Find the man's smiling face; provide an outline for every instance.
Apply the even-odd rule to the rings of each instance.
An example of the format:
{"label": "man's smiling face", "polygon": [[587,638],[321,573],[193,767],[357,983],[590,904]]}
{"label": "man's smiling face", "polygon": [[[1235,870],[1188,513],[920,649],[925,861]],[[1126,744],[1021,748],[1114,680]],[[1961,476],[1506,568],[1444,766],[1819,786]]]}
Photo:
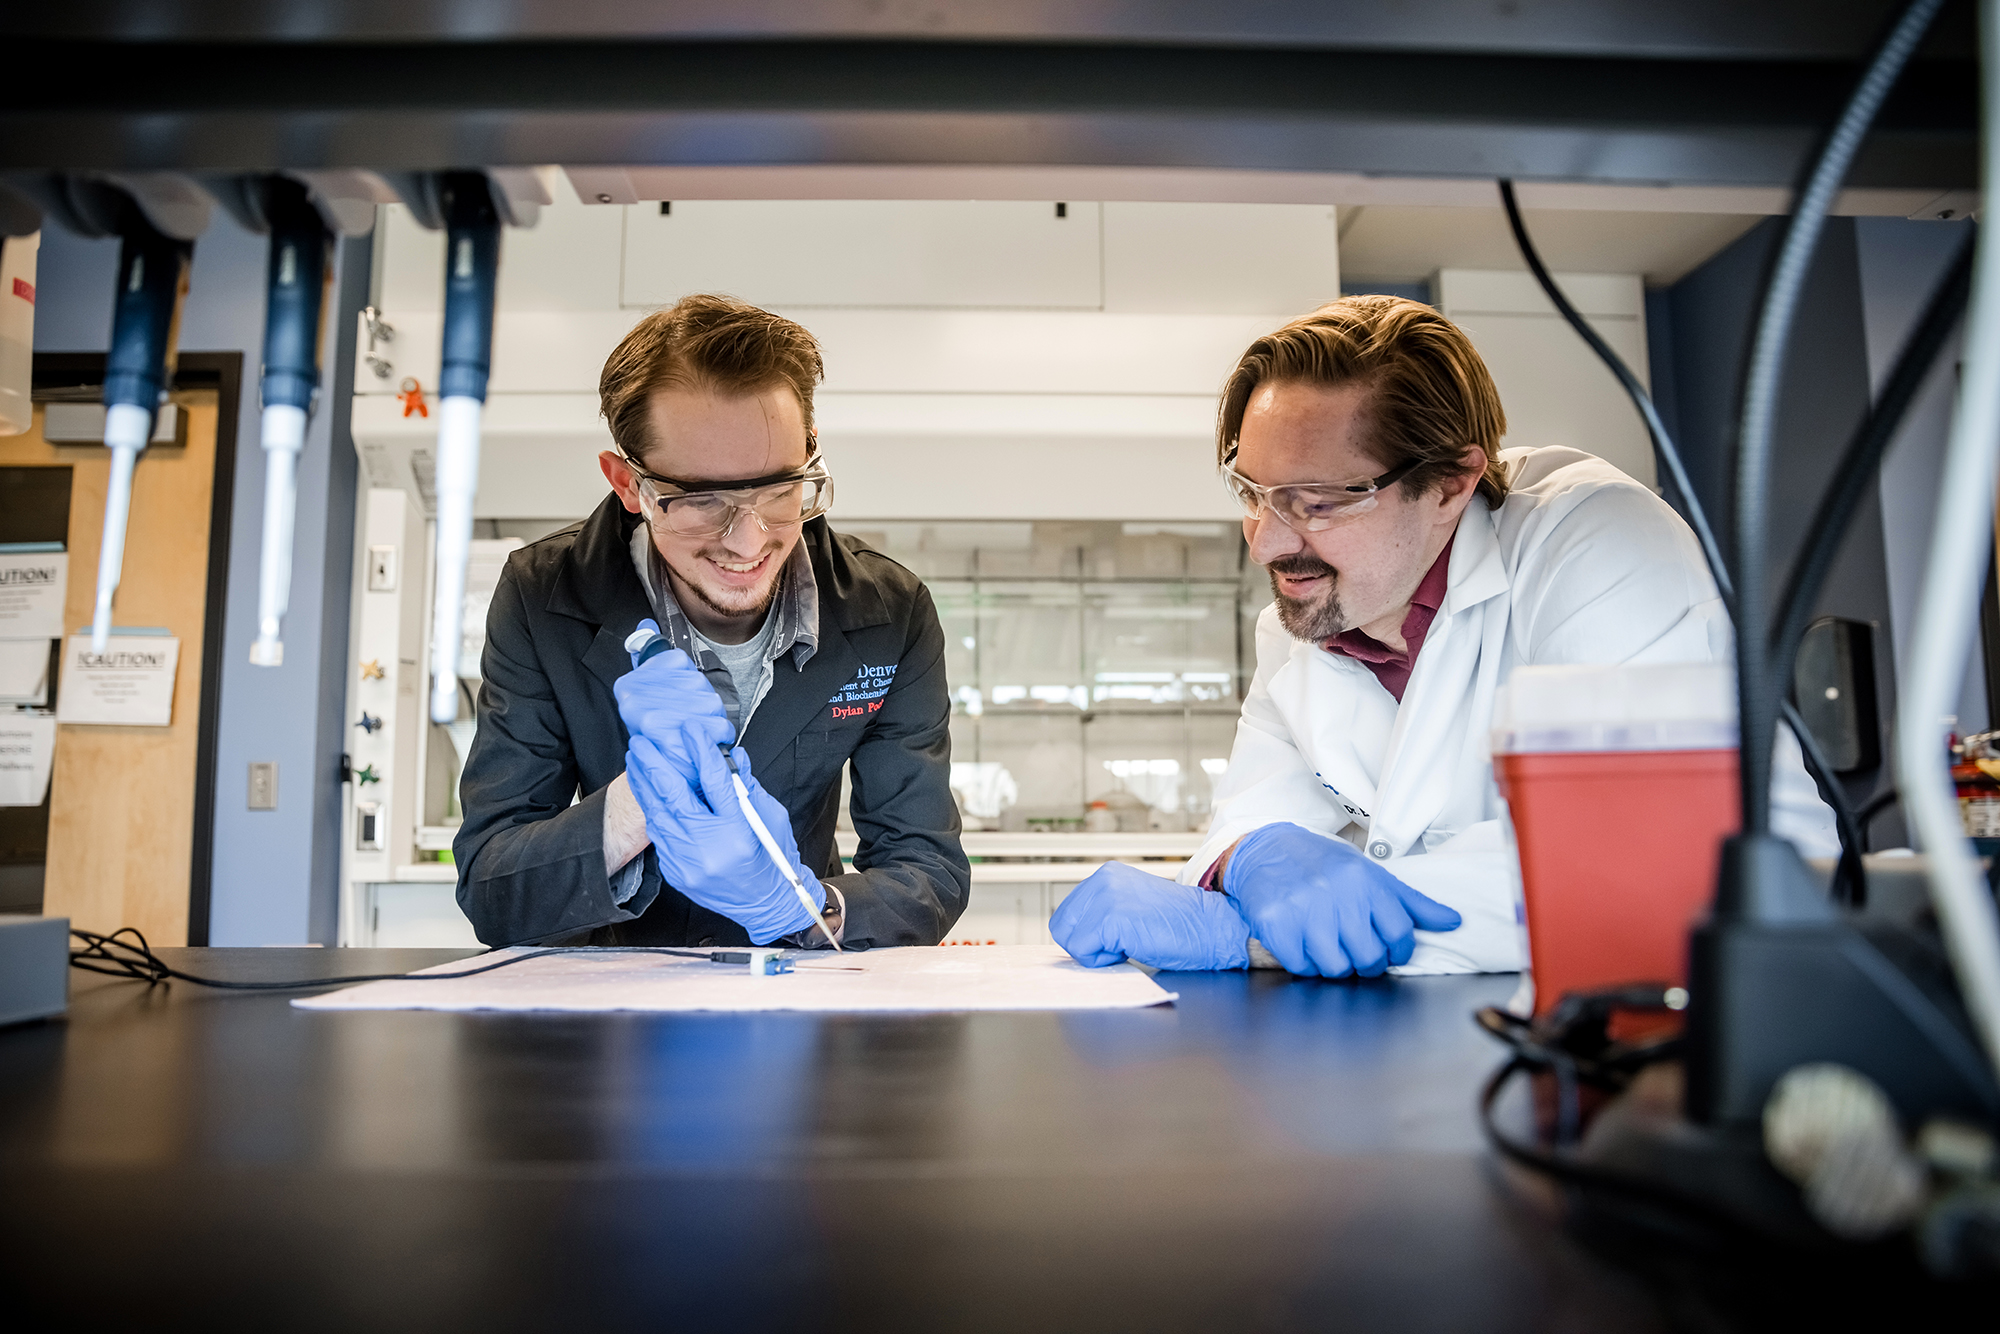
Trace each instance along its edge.
{"label": "man's smiling face", "polygon": [[[790,387],[781,384],[749,394],[724,394],[706,388],[670,387],[654,392],[649,404],[650,447],[637,462],[651,473],[692,481],[749,480],[804,468],[810,446],[800,403]],[[803,529],[796,524],[769,531],[751,514],[744,513],[726,533],[686,537],[652,523],[652,539],[665,564],[675,598],[696,628],[722,642],[740,642],[755,633],[775,596],[783,568]],[[614,454],[602,455],[605,471],[629,511],[642,512],[635,477]]]}

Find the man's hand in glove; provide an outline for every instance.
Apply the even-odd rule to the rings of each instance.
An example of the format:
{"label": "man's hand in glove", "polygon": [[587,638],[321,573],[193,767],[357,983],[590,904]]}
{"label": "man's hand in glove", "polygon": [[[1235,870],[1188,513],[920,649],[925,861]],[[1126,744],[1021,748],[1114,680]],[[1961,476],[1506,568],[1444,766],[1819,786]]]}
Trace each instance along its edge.
{"label": "man's hand in glove", "polygon": [[1075,888],[1054,911],[1050,925],[1054,940],[1085,966],[1104,967],[1129,958],[1164,970],[1210,971],[1247,968],[1249,930],[1234,904],[1224,895],[1162,879],[1124,863],[1106,863]]}
{"label": "man's hand in glove", "polygon": [[1388,966],[1408,963],[1415,946],[1414,930],[1449,931],[1461,925],[1461,914],[1410,887],[1348,843],[1286,822],[1254,829],[1234,846],[1223,869],[1222,890],[1238,905],[1252,933],[1290,973],[1308,976],[1380,975]]}
{"label": "man's hand in glove", "polygon": [[[676,728],[665,746],[635,730],[628,748],[626,778],[644,816],[663,879],[694,901],[743,925],[753,942],[761,945],[814,925],[816,921],[763,848],[738,805],[728,767],[713,739],[726,739],[729,729],[725,718],[718,729],[709,719]],[[788,812],[755,782],[746,753],[738,747],[733,754],[754,805],[808,891],[823,909],[827,893],[812,872],[800,864]],[[684,766],[691,766],[697,782],[684,778]]]}
{"label": "man's hand in glove", "polygon": [[[612,685],[621,718],[631,738],[645,737],[666,748],[669,759],[678,762],[687,757],[679,769],[686,783],[699,786],[689,746],[679,744],[676,735],[684,725],[706,719],[720,724],[720,739],[731,737],[725,709],[713,686],[683,651],[669,648],[622,676]],[[710,734],[708,729],[689,728],[692,740]],[[659,629],[651,619],[639,622],[639,629]]]}

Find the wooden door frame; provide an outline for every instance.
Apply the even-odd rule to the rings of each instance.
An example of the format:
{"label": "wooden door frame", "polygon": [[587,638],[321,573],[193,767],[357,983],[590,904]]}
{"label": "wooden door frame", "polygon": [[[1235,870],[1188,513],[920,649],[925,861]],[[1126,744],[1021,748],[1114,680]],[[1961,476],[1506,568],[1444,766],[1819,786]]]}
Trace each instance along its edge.
{"label": "wooden door frame", "polygon": [[[172,389],[214,389],[217,393],[217,425],[204,599],[191,858],[189,869],[187,945],[208,945],[212,897],[216,787],[223,652],[227,629],[227,602],[235,471],[245,354],[240,351],[179,353]],[[36,353],[33,358],[33,387],[38,398],[44,391],[103,385],[106,357],[103,353]]]}

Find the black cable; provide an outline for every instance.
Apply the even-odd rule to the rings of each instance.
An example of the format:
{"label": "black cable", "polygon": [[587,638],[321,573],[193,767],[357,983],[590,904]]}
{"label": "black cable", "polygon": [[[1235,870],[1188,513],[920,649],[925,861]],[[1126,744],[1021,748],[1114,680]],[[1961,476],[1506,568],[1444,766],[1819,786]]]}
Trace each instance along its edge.
{"label": "black cable", "polygon": [[1973,237],[1968,236],[1953,264],[1933,292],[1919,322],[1906,341],[1881,394],[1851,438],[1807,530],[1807,543],[1794,562],[1781,602],[1777,630],[1772,641],[1773,687],[1783,691],[1789,686],[1783,678],[1799,647],[1813,608],[1869,479],[1875,474],[1895,433],[1968,305],[1974,257]]}
{"label": "black cable", "polygon": [[[1478,1027],[1509,1047],[1512,1055],[1485,1083],[1478,1100],[1478,1115],[1483,1134],[1502,1156],[1567,1184],[1608,1192],[1686,1213],[1740,1232],[1742,1226],[1703,1198],[1655,1180],[1617,1173],[1511,1137],[1501,1130],[1494,1109],[1508,1082],[1517,1074],[1549,1070],[1557,1079],[1556,1137],[1559,1145],[1580,1139],[1581,1125],[1576,1090],[1579,1079],[1612,1090],[1623,1089],[1643,1066],[1679,1056],[1680,1044],[1674,1039],[1634,1048],[1605,1043],[1604,1026],[1614,1009],[1663,1009],[1665,987],[1644,984],[1565,996],[1551,1011],[1530,1021],[1493,1006],[1474,1012]],[[1572,1049],[1599,1047],[1595,1055]]]}
{"label": "black cable", "polygon": [[1900,802],[1900,792],[1893,786],[1877,794],[1862,806],[1857,815],[1858,828],[1862,836],[1864,851],[1869,840],[1869,833],[1873,820],[1891,806]]}
{"label": "black cable", "polygon": [[1734,538],[1736,560],[1742,832],[1750,838],[1768,833],[1771,768],[1779,699],[1771,684],[1767,552],[1772,453],[1782,374],[1792,326],[1827,213],[1876,114],[1944,0],[1912,0],[1880,45],[1816,158],[1797,200],[1766,289],[1745,373],[1737,451]]}
{"label": "black cable", "polygon": [[1482,1089],[1478,1109],[1481,1128],[1489,1143],[1505,1158],[1566,1184],[1617,1195],[1642,1203],[1663,1207],[1734,1235],[1746,1232],[1744,1225],[1708,1200],[1657,1181],[1607,1170],[1510,1137],[1500,1129],[1493,1112],[1499,1096],[1514,1075],[1535,1070],[1535,1062],[1518,1055],[1511,1058],[1492,1075]]}
{"label": "black cable", "polygon": [[[1689,524],[1693,529],[1725,606],[1734,618],[1734,597],[1729,573],[1699,498],[1694,492],[1678,450],[1649,395],[1619,355],[1596,332],[1569,301],[1544,264],[1525,226],[1511,179],[1498,182],[1505,211],[1519,251],[1544,292],[1562,316],[1607,366],[1638,410],[1651,439],[1656,457],[1682,496]],[[1823,797],[1833,809],[1842,851],[1834,878],[1834,898],[1857,907],[1867,898],[1858,823],[1845,791],[1788,697],[1782,699],[1781,712],[1797,737],[1807,765]]]}
{"label": "black cable", "polygon": [[1694,532],[1725,605],[1733,612],[1734,592],[1731,577],[1708,519],[1686,471],[1678,450],[1668,433],[1649,394],[1615,350],[1605,342],[1567,298],[1545,266],[1526,229],[1511,179],[1501,178],[1498,183],[1501,197],[1518,249],[1542,289],[1564,319],[1607,366],[1638,410],[1653,444],[1656,456],[1683,500],[1689,524]]}
{"label": "black cable", "polygon": [[1856,909],[1865,906],[1867,895],[1861,823],[1820,744],[1805,723],[1789,695],[1780,699],[1780,715],[1798,740],[1809,771],[1814,778],[1823,798],[1834,811],[1840,850],[1831,885],[1833,900]]}
{"label": "black cable", "polygon": [[[481,966],[447,973],[401,973],[341,976],[284,981],[235,981],[205,977],[175,969],[158,958],[137,928],[125,927],[106,935],[72,927],[70,934],[85,942],[85,948],[70,953],[70,965],[84,971],[142,981],[155,985],[177,980],[218,989],[259,991],[288,990],[392,980],[443,980],[474,976],[537,958],[574,953],[646,953],[712,960],[718,951],[629,946],[585,947],[549,947]],[[130,936],[136,944],[121,938]]]}

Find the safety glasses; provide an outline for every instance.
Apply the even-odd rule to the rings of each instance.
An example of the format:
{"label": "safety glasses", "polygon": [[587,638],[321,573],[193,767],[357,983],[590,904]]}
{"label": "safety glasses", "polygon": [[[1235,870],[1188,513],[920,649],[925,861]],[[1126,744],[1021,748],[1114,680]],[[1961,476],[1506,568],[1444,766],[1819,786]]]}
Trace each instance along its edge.
{"label": "safety glasses", "polygon": [[751,513],[768,532],[795,526],[828,512],[833,498],[832,481],[816,451],[802,468],[759,478],[721,482],[676,479],[648,471],[625,455],[626,463],[640,479],[640,495],[647,508],[647,519],[658,529],[686,538],[727,534],[742,515]]}
{"label": "safety glasses", "polygon": [[1243,509],[1246,518],[1257,520],[1267,511],[1293,530],[1315,533],[1357,517],[1375,508],[1379,491],[1402,479],[1418,465],[1413,459],[1374,478],[1347,484],[1320,483],[1290,484],[1266,487],[1251,480],[1234,469],[1234,454],[1220,467],[1224,483]]}

